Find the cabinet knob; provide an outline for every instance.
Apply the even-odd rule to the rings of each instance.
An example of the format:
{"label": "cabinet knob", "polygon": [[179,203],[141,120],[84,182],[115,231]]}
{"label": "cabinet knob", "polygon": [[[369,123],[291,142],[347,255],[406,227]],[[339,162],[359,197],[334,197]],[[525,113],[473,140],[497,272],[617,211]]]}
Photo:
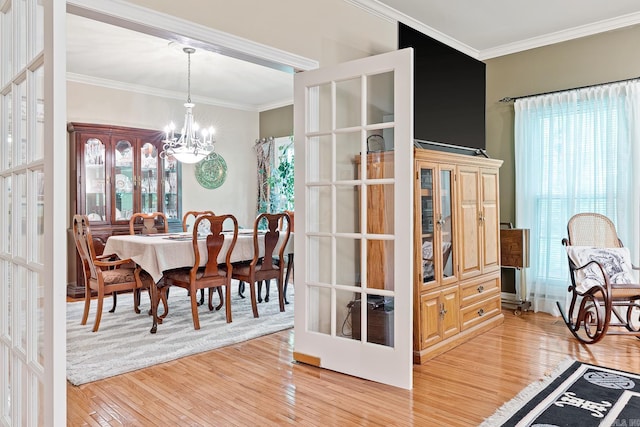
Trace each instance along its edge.
{"label": "cabinet knob", "polygon": [[483,285],[479,285],[477,288],[478,293],[482,293],[484,291],[484,287]]}
{"label": "cabinet knob", "polygon": [[448,311],[444,308],[444,304],[441,304],[440,314],[441,318],[444,318],[447,312]]}
{"label": "cabinet knob", "polygon": [[479,315],[480,317],[484,315],[484,311],[481,307],[481,309],[479,309],[477,313],[478,313],[478,317]]}

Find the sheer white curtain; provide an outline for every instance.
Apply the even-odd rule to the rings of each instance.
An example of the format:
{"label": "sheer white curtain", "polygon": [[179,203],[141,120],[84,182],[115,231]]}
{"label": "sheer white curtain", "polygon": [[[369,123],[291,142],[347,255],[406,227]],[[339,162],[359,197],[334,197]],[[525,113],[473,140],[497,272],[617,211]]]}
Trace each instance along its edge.
{"label": "sheer white curtain", "polygon": [[528,300],[532,301],[534,310],[556,314],[555,301],[565,302],[569,280],[566,254],[560,240],[566,236],[566,224],[571,216],[580,212],[596,212],[606,215],[614,222],[624,245],[630,247],[635,265],[639,264],[640,220],[640,80],[624,82],[519,99],[515,103],[515,146],[516,218],[517,228],[530,228],[530,267],[527,273]]}

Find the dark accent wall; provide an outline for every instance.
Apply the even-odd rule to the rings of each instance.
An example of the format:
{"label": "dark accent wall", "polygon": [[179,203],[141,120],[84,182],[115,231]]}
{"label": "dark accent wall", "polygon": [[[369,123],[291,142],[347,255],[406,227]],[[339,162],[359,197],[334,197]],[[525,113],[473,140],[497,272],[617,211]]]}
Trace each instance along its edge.
{"label": "dark accent wall", "polygon": [[399,22],[398,35],[398,48],[414,47],[414,139],[438,142],[485,150],[486,64]]}

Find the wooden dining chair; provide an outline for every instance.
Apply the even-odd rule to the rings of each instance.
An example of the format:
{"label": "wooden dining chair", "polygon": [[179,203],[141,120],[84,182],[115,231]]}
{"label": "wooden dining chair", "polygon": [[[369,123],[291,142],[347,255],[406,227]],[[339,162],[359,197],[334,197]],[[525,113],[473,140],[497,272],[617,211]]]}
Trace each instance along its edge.
{"label": "wooden dining chair", "polygon": [[[140,234],[147,234],[168,233],[168,222],[165,214],[161,212],[156,212],[152,213],[134,213],[129,220],[129,235]],[[136,232],[137,227],[139,232],[137,234]],[[138,228],[141,224],[142,228]]]}
{"label": "wooden dining chair", "polygon": [[182,224],[183,231],[185,232],[189,231],[188,228],[192,219],[195,224],[195,219],[200,215],[204,214],[208,214],[215,215],[213,211],[209,210],[205,210],[207,211],[189,211],[187,212],[183,215]]}
{"label": "wooden dining chair", "polygon": [[[184,214],[182,220],[182,228],[184,232],[187,232],[191,221],[193,220],[194,224],[198,216],[204,214],[208,214],[215,215],[213,211],[209,210],[204,211],[189,211]],[[198,301],[198,305],[202,305],[204,302],[204,289],[201,289],[200,294],[200,300]]]}
{"label": "wooden dining chair", "polygon": [[[236,218],[231,214],[217,216],[210,213],[205,213],[197,217],[192,230],[192,245],[194,253],[194,265],[190,267],[171,270],[164,272],[164,285],[160,290],[159,294],[165,293],[169,286],[177,286],[187,289],[190,294],[192,314],[195,330],[200,329],[200,325],[196,297],[197,289],[209,289],[209,310],[213,311],[212,297],[213,289],[217,288],[221,303],[216,307],[217,311],[226,303],[226,323],[232,322],[231,303],[231,284],[232,272],[231,255],[236,243],[238,234],[238,224]],[[210,233],[206,237],[206,252],[201,251],[198,243],[199,235],[199,226],[206,222]],[[224,246],[226,249],[225,262],[219,264],[218,258]],[[222,232],[225,221],[233,224],[231,231]],[[200,264],[203,257],[207,258],[206,264],[201,268]],[[225,239],[231,239],[229,246],[225,246]],[[225,295],[222,294],[222,287],[225,287]]]}
{"label": "wooden dining chair", "polygon": [[84,215],[73,215],[73,231],[75,244],[81,261],[85,282],[85,304],[81,324],[86,325],[90,308],[92,291],[97,291],[97,309],[93,332],[98,331],[102,314],[104,296],[121,291],[134,291],[134,309],[135,313],[140,313],[139,306],[139,294],[135,291],[144,288],[148,288],[153,285],[153,279],[146,273],[133,263],[131,259],[119,259],[113,254],[96,255],[88,217]]}
{"label": "wooden dining chair", "polygon": [[[274,214],[264,213],[259,215],[254,222],[253,239],[254,252],[251,262],[242,262],[234,264],[232,277],[242,282],[248,283],[250,287],[251,301],[254,317],[259,317],[257,308],[256,285],[260,293],[262,282],[277,279],[280,311],[285,311],[284,294],[284,252],[290,233],[290,217],[283,212]],[[285,220],[283,230],[279,230],[281,222]],[[280,238],[280,233],[285,233],[284,238]],[[277,256],[273,255],[277,248]],[[264,225],[267,229],[261,229]]]}

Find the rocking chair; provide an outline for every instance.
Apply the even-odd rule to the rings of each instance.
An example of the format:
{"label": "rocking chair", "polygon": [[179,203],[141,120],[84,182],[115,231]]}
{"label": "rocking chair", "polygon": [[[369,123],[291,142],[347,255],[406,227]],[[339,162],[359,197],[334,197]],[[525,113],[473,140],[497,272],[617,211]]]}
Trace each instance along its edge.
{"label": "rocking chair", "polygon": [[571,299],[566,316],[560,303],[556,303],[565,322],[571,332],[580,342],[588,344],[597,343],[607,334],[616,335],[633,335],[640,338],[640,286],[631,271],[640,269],[631,265],[629,249],[623,246],[617,235],[614,224],[604,215],[593,213],[582,213],[573,216],[567,224],[568,238],[563,238],[562,243],[567,249],[571,283],[568,290],[571,294]]}

